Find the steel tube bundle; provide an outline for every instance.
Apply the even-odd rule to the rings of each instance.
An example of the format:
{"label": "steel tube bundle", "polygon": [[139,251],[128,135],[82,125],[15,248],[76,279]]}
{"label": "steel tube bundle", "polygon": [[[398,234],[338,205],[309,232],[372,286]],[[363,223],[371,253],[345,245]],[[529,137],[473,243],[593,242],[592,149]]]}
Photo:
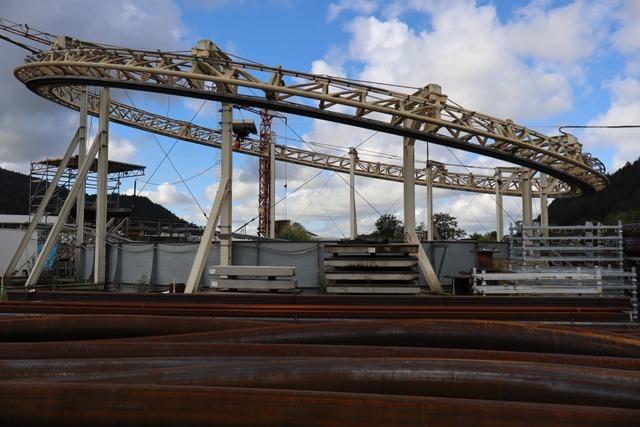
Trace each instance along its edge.
{"label": "steel tube bundle", "polygon": [[[550,323],[454,318],[457,312],[516,315],[523,302],[482,299],[419,305],[416,298],[400,298],[386,302],[372,297],[367,303],[349,298],[340,300],[337,312],[332,312],[330,302],[318,298],[287,302],[280,297],[208,298],[202,300],[132,296],[96,296],[66,301],[56,294],[48,301],[11,301],[0,304],[0,420],[1,425],[106,425],[335,426],[422,426],[427,425],[530,426],[632,426],[640,419],[640,339],[635,334],[638,326],[629,323],[564,325]],[[584,306],[556,299],[547,301],[546,313],[569,312],[594,313],[612,311],[615,304],[605,309],[583,299]],[[253,316],[219,316],[229,307]],[[11,310],[22,305],[37,308],[37,315]],[[434,321],[428,315],[439,311],[451,317]],[[148,309],[160,309],[172,315],[148,315]],[[309,311],[323,314],[320,321],[303,315]],[[119,314],[101,314],[100,308],[117,309]],[[409,312],[413,318],[395,319],[394,314]],[[359,313],[357,320],[343,317],[345,313]],[[76,314],[58,314],[59,307]],[[266,313],[290,313],[272,318]]]}

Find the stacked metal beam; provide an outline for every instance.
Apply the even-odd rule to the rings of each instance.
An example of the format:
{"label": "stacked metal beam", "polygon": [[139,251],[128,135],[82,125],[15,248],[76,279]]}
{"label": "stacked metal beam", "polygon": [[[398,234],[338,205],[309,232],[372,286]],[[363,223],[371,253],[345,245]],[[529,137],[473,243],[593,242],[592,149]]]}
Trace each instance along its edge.
{"label": "stacked metal beam", "polygon": [[325,245],[324,249],[325,253],[324,265],[326,286],[327,293],[368,294],[420,294],[417,265],[418,261],[414,256],[418,251],[417,245],[400,243],[388,244],[355,241],[357,242],[346,242],[333,245]]}

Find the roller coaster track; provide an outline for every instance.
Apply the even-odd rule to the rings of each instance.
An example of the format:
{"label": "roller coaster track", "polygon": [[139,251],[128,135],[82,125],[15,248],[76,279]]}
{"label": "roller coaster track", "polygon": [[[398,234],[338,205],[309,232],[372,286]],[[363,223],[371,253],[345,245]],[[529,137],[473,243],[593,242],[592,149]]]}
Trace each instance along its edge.
{"label": "roller coaster track", "polygon": [[[572,135],[547,136],[533,130],[460,107],[428,87],[413,94],[400,93],[375,85],[365,85],[345,79],[287,70],[255,63],[234,61],[212,44],[202,44],[189,55],[169,52],[147,51],[98,45],[62,37],[47,51],[30,56],[26,63],[15,70],[16,77],[39,95],[70,108],[79,109],[79,84],[124,88],[253,106],[336,122],[429,142],[506,161],[553,176],[547,191],[550,197],[570,197],[604,189],[608,182],[601,162],[582,150],[581,146]],[[220,147],[220,134],[215,130],[147,112],[122,103],[113,102],[109,113],[112,121],[143,130],[200,144]],[[493,194],[498,180],[494,176],[448,171],[441,163],[431,162],[434,187]],[[276,160],[348,173],[350,158],[318,153],[282,145],[276,145]],[[403,181],[402,167],[390,164],[358,160],[355,174],[394,181]],[[505,195],[520,195],[519,180],[520,168],[505,168],[500,182]],[[260,141],[246,139],[236,148],[237,152],[261,156]],[[89,113],[98,115],[98,96],[90,96]],[[416,170],[417,185],[426,185],[426,169]],[[539,191],[540,182],[533,178],[534,195]]]}

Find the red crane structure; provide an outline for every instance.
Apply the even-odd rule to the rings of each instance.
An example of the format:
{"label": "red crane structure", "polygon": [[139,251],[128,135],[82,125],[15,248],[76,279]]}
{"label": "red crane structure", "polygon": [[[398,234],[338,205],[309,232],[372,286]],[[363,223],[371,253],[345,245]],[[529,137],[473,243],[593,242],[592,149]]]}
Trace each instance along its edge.
{"label": "red crane structure", "polygon": [[271,192],[271,144],[275,142],[272,139],[272,122],[274,117],[267,108],[260,111],[261,122],[260,127],[260,151],[266,155],[259,158],[259,179],[258,208],[259,220],[258,224],[257,235],[261,237],[269,237],[270,233],[271,202],[272,197]]}
{"label": "red crane structure", "polygon": [[259,221],[258,224],[257,235],[261,237],[271,237],[271,215],[274,215],[272,202],[275,198],[275,194],[271,195],[272,187],[271,183],[272,177],[272,166],[271,157],[273,153],[270,147],[275,144],[275,135],[272,131],[272,124],[274,117],[280,118],[286,122],[286,116],[276,112],[263,109],[258,112],[261,118],[260,131],[260,151],[265,154],[259,158],[259,181],[258,204]]}

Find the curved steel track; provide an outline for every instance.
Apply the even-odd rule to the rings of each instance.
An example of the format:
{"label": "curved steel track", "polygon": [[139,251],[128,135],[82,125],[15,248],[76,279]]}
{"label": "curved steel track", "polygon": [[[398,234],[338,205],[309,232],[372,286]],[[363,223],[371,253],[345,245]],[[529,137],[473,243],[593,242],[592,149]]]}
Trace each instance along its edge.
{"label": "curved steel track", "polygon": [[[604,189],[608,182],[601,162],[586,153],[573,137],[565,135],[550,137],[518,125],[459,107],[428,87],[410,95],[334,77],[316,75],[253,63],[233,61],[223,52],[216,49],[193,49],[191,55],[100,46],[65,38],[47,51],[33,56],[15,71],[16,76],[34,92],[48,99],[71,108],[78,108],[77,85],[92,85],[125,88],[254,106],[370,129],[468,151],[511,162],[553,176],[548,192],[551,197],[574,196]],[[213,130],[149,113],[121,103],[112,103],[110,120],[140,129],[206,145],[219,145],[219,136]],[[452,172],[434,162],[432,176],[435,187],[494,194],[496,181],[494,176]],[[278,160],[342,172],[348,172],[348,158],[317,153],[279,145],[275,152]],[[356,174],[402,182],[402,167],[359,160]],[[518,168],[513,168],[503,191],[504,195],[520,195]],[[262,156],[259,141],[247,140],[235,151]],[[419,184],[425,185],[426,170],[416,172]],[[90,107],[91,114],[97,114],[97,99],[91,98]],[[539,182],[533,179],[534,192],[539,189]]]}

